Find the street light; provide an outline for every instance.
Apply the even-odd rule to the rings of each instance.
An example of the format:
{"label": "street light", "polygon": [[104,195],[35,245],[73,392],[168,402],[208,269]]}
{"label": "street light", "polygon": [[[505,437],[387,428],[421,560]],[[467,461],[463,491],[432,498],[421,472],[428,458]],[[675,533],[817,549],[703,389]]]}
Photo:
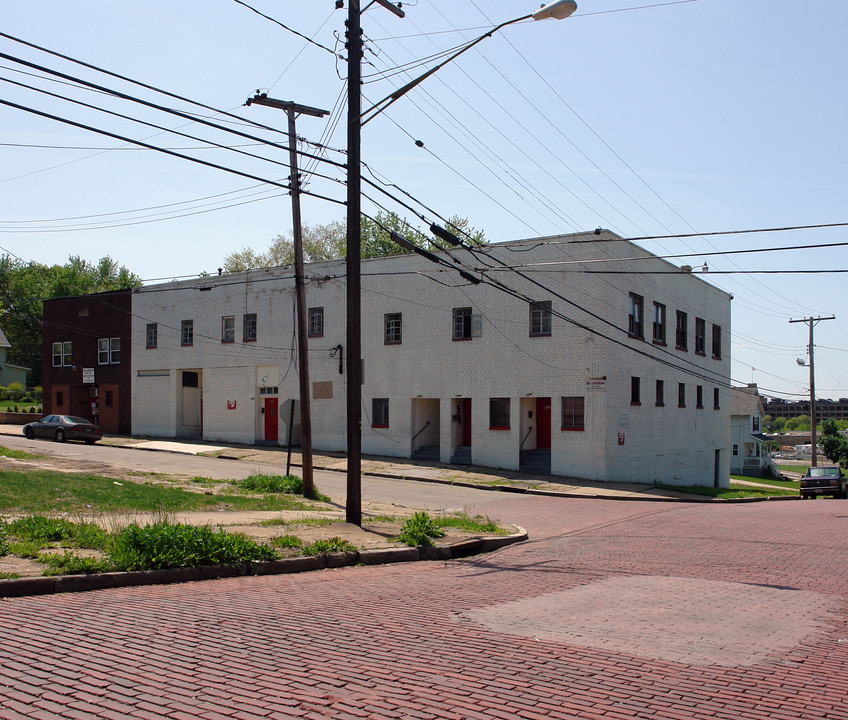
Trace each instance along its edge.
{"label": "street light", "polygon": [[[364,125],[424,80],[468,50],[503,28],[523,20],[566,19],[578,9],[575,0],[553,0],[532,13],[499,24],[483,35],[473,40],[451,56],[374,105],[363,114],[361,110],[361,63],[362,59],[361,0],[349,0],[347,27],[348,77],[347,211],[346,287],[347,395],[346,399],[347,459],[346,522],[361,526],[361,405],[362,399],[361,314],[361,130]],[[399,8],[387,0],[376,0],[381,6]]]}

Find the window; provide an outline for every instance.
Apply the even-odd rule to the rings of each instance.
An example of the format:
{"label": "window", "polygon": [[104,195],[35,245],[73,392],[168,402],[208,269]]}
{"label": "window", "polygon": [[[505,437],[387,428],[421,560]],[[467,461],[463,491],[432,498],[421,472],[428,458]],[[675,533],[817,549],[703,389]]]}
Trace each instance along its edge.
{"label": "window", "polygon": [[265,387],[259,387],[259,395],[278,395],[278,386],[267,386]]}
{"label": "window", "polygon": [[110,390],[105,390],[105,407],[113,407],[114,401],[114,391]]}
{"label": "window", "polygon": [[468,307],[463,308],[454,308],[452,315],[453,321],[452,340],[471,340],[471,322],[472,308]]}
{"label": "window", "polygon": [[719,388],[714,388],[713,392],[714,404],[714,409],[716,410],[720,409],[720,393]]}
{"label": "window", "polygon": [[322,337],[324,333],[324,307],[321,307],[308,308],[308,337]]}
{"label": "window", "polygon": [[738,444],[733,444],[733,448],[732,453],[734,456],[738,456],[739,452],[739,448]]}
{"label": "window", "polygon": [[550,301],[544,301],[540,302],[534,302],[530,304],[530,336],[550,336],[552,325],[552,313],[551,311],[552,305]]}
{"label": "window", "polygon": [[98,340],[98,364],[102,365],[115,364],[120,364],[120,338],[102,338]]}
{"label": "window", "polygon": [[641,405],[640,396],[640,378],[635,376],[631,378],[631,405]]}
{"label": "window", "polygon": [[193,345],[193,320],[183,320],[181,323],[181,346],[189,346]]}
{"label": "window", "polygon": [[402,313],[389,313],[384,315],[384,344],[388,345],[395,344],[401,344],[402,340]]}
{"label": "window", "polygon": [[257,339],[257,317],[256,313],[248,313],[243,315],[243,342],[255,342]]}
{"label": "window", "polygon": [[664,407],[664,381],[660,380],[656,380],[656,396],[655,405],[658,407]]}
{"label": "window", "polygon": [[654,302],[653,338],[654,343],[665,345],[666,343],[666,306],[660,303]]}
{"label": "window", "polygon": [[630,300],[629,323],[628,331],[631,336],[639,338],[644,338],[643,320],[643,297],[630,293]]}
{"label": "window", "polygon": [[703,386],[699,385],[696,388],[696,408],[703,409]]}
{"label": "window", "polygon": [[372,427],[381,428],[389,428],[389,402],[388,398],[372,398]]}
{"label": "window", "polygon": [[696,318],[695,323],[695,353],[705,355],[705,320],[701,318]]}
{"label": "window", "polygon": [[714,324],[712,326],[712,357],[715,359],[721,359],[721,327]]}
{"label": "window", "polygon": [[759,432],[760,430],[760,420],[759,416],[753,416],[752,419],[752,431],[755,432]]}
{"label": "window", "polygon": [[58,342],[56,343],[52,343],[52,367],[68,367],[72,366],[72,342]]}
{"label": "window", "polygon": [[235,321],[234,316],[223,316],[221,322],[221,343],[234,343]]}
{"label": "window", "polygon": [[680,350],[688,350],[688,317],[686,312],[677,311],[676,336],[676,348]]}
{"label": "window", "polygon": [[64,398],[63,391],[56,391],[55,396],[56,401],[55,404],[57,408],[59,407],[63,407],[63,402]]}
{"label": "window", "polygon": [[158,323],[150,323],[146,325],[146,349],[153,349],[158,347]]}
{"label": "window", "polygon": [[686,408],[686,398],[685,383],[678,383],[678,408]]}
{"label": "window", "polygon": [[510,398],[490,398],[490,430],[510,430]]}
{"label": "window", "polygon": [[562,397],[562,419],[561,430],[585,430],[585,400],[583,396],[576,396],[572,397]]}

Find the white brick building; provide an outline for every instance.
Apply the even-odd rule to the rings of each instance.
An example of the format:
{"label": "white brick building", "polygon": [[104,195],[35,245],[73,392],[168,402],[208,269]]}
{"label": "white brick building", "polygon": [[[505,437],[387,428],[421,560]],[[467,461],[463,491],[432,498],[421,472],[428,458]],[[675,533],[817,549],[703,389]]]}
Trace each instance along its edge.
{"label": "white brick building", "polygon": [[[494,467],[550,470],[553,474],[595,480],[714,485],[728,482],[730,454],[729,352],[730,296],[702,280],[605,231],[491,245],[475,257],[463,249],[452,253],[468,268],[486,268],[485,275],[538,304],[533,305],[489,284],[471,285],[454,272],[413,254],[378,258],[362,262],[362,342],[364,363],[362,453],[403,457],[420,454],[446,462],[465,462]],[[298,397],[292,268],[273,268],[142,288],[133,296],[133,433],[161,436],[201,436],[210,440],[287,443],[290,399]],[[316,450],[345,449],[345,285],[343,260],[307,265],[307,304],[310,309],[309,358],[312,387],[313,443]],[[523,277],[498,265],[521,266]]]}

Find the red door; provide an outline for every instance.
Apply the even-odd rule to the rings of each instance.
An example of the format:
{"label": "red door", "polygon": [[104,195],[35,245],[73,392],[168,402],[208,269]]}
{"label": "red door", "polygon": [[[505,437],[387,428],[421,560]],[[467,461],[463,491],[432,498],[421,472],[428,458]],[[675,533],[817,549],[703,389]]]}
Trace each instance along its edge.
{"label": "red door", "polygon": [[265,427],[264,436],[266,441],[278,441],[278,398],[266,398],[264,408]]}
{"label": "red door", "polygon": [[546,398],[538,397],[536,403],[537,435],[537,448],[551,448],[551,398]]}
{"label": "red door", "polygon": [[462,445],[469,446],[472,444],[471,439],[471,398],[463,398],[461,415],[462,421]]}

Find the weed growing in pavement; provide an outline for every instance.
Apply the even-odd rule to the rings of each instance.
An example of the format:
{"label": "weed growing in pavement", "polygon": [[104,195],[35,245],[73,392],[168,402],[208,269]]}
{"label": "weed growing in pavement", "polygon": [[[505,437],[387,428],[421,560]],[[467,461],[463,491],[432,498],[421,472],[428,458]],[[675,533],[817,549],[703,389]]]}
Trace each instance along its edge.
{"label": "weed growing in pavement", "polygon": [[39,543],[31,541],[15,541],[17,542],[10,542],[8,554],[23,558],[37,559],[44,546]]}
{"label": "weed growing in pavement", "polygon": [[14,520],[7,524],[9,534],[16,538],[21,542],[31,542],[41,546],[53,542],[59,542],[73,547],[95,549],[104,549],[108,543],[108,532],[95,523],[84,521],[73,522],[64,518],[54,518],[37,515],[30,515]]}
{"label": "weed growing in pavement", "polygon": [[441,528],[447,527],[460,529],[470,533],[479,533],[505,535],[509,534],[509,530],[500,527],[492,520],[487,516],[478,515],[471,517],[466,513],[462,512],[451,515],[440,516],[434,519],[434,523]]}
{"label": "weed growing in pavement", "polygon": [[10,549],[9,545],[8,532],[6,522],[3,518],[0,518],[0,556],[8,554]]}
{"label": "weed growing in pavement", "polygon": [[37,560],[47,565],[43,574],[47,576],[71,574],[87,574],[107,572],[115,569],[107,559],[92,557],[80,557],[66,551],[64,554],[43,554],[38,556]]}
{"label": "weed growing in pavement", "polygon": [[438,527],[431,517],[425,511],[417,511],[404,523],[399,534],[393,540],[400,542],[412,547],[419,546],[433,546],[432,538],[444,537],[445,531]]}
{"label": "weed growing in pavement", "polygon": [[6,572],[0,572],[0,579],[16,579],[21,577],[20,573]]}
{"label": "weed growing in pavement", "polygon": [[351,543],[338,537],[334,537],[327,540],[318,540],[308,545],[302,546],[302,553],[305,555],[319,555],[334,552],[356,552],[357,548]]}
{"label": "weed growing in pavement", "polygon": [[258,526],[265,527],[283,526],[288,527],[306,526],[313,527],[327,527],[335,524],[340,521],[335,518],[314,518],[309,517],[305,518],[294,519],[278,518],[274,518],[260,521]]}
{"label": "weed growing in pavement", "polygon": [[290,534],[287,534],[275,537],[270,540],[270,544],[272,547],[290,549],[295,548],[299,548],[303,545],[303,541],[294,535]]}
{"label": "weed growing in pavement", "polygon": [[216,531],[207,526],[196,526],[177,523],[161,522],[145,526],[130,525],[116,535],[110,547],[109,558],[117,570],[160,569],[174,567],[245,563],[277,559],[278,555],[272,548],[258,543],[242,534],[227,533],[222,530]]}

